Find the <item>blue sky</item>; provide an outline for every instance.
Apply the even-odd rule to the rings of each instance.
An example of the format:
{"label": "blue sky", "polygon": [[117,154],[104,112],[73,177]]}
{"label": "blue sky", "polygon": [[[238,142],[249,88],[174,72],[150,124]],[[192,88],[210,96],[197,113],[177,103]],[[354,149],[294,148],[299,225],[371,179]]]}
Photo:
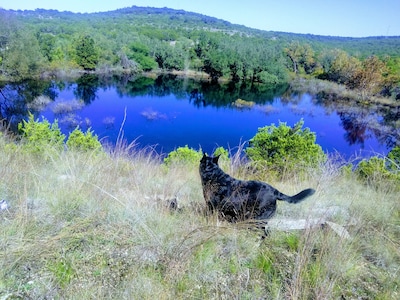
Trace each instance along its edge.
{"label": "blue sky", "polygon": [[113,0],[109,1],[89,0],[65,0],[61,1],[53,0],[0,0],[0,7],[7,9],[27,9],[31,10],[36,8],[55,9],[61,11],[67,10],[74,12],[92,12],[107,11],[130,6],[168,7],[175,9],[181,9],[223,19],[232,23],[239,24],[258,29],[299,33],[308,33],[320,35],[347,36],[354,37],[377,36],[383,35],[388,36],[400,36],[400,0],[243,0],[239,1],[231,0],[202,0],[198,1],[188,0]]}

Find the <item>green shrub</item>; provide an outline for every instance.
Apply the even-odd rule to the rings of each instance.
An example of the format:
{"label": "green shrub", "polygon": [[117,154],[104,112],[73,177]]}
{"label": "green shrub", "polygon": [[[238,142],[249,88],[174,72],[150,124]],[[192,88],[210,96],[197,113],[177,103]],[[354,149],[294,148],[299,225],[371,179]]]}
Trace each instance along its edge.
{"label": "green shrub", "polygon": [[362,180],[367,181],[377,177],[378,176],[380,177],[387,172],[384,159],[376,157],[372,157],[369,159],[364,159],[357,165],[356,172],[358,178]]}
{"label": "green shrub", "polygon": [[[192,165],[198,165],[203,155],[203,153],[201,150],[197,151],[191,148],[190,149],[187,144],[185,147],[180,147],[173,151],[168,154],[168,156],[164,160],[164,165],[169,166],[172,164],[176,164],[185,165],[183,164]],[[220,156],[220,162],[229,162],[229,151],[222,147],[218,147],[212,155],[215,156]]]}
{"label": "green shrub", "polygon": [[229,160],[229,151],[226,149],[222,147],[219,147],[214,151],[213,156],[218,156],[219,154],[220,158],[220,159],[227,160]]}
{"label": "green shrub", "polygon": [[281,122],[277,128],[274,124],[260,128],[257,133],[249,142],[249,147],[245,149],[245,153],[256,166],[267,167],[270,171],[274,171],[278,174],[282,174],[286,171],[300,173],[304,172],[307,168],[316,167],[327,158],[322,149],[316,142],[316,135],[307,128],[303,129],[304,120],[301,120],[293,126],[293,128]]}
{"label": "green shrub", "polygon": [[184,164],[190,165],[194,165],[198,164],[203,155],[202,151],[201,150],[197,151],[191,148],[190,149],[187,145],[184,147],[179,147],[175,150],[169,153],[167,157],[165,158],[164,159],[164,163],[167,167],[173,164],[186,165]]}
{"label": "green shrub", "polygon": [[354,166],[352,163],[348,163],[350,164],[345,165],[340,168],[341,174],[347,178],[351,178],[353,176],[353,172]]}
{"label": "green shrub", "polygon": [[386,161],[388,159],[381,158],[374,156],[369,159],[365,159],[360,162],[355,170],[355,173],[358,179],[366,183],[370,184],[374,186],[379,186],[383,182],[394,182],[397,187],[400,187],[400,175],[398,172],[394,172],[390,169],[388,169]]}
{"label": "green shrub", "polygon": [[102,150],[102,146],[98,139],[98,136],[93,134],[93,131],[90,130],[90,127],[84,134],[78,127],[73,131],[71,132],[66,143],[67,147],[71,150],[83,151],[100,151]]}
{"label": "green shrub", "polygon": [[389,170],[393,172],[398,173],[400,172],[400,146],[395,146],[388,154],[388,162],[387,166]]}
{"label": "green shrub", "polygon": [[218,163],[221,168],[226,170],[229,169],[231,162],[229,155],[229,151],[226,149],[222,147],[219,147],[215,149],[212,155],[213,156],[219,156],[219,158]]}
{"label": "green shrub", "polygon": [[63,150],[65,135],[61,133],[61,131],[58,126],[57,120],[50,124],[47,119],[43,118],[42,122],[35,120],[33,115],[29,114],[28,121],[24,120],[18,124],[18,128],[22,135],[23,142],[25,143],[24,148],[28,151],[37,154],[43,154],[46,150],[53,149],[59,151]]}

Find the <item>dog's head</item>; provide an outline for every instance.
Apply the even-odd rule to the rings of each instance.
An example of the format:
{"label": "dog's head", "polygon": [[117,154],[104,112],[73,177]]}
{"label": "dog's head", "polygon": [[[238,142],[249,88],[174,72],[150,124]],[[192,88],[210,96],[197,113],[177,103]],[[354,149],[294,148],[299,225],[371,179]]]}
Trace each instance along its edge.
{"label": "dog's head", "polygon": [[218,162],[219,156],[211,157],[210,157],[205,154],[204,154],[200,161],[200,165],[199,168],[200,174],[202,177],[206,177],[211,174],[213,174],[218,168],[219,170]]}

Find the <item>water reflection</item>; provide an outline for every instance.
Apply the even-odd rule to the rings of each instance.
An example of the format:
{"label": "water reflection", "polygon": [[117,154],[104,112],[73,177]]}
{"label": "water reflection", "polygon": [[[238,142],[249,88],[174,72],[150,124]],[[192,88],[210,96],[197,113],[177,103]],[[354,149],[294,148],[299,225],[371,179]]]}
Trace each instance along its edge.
{"label": "water reflection", "polygon": [[346,131],[345,138],[349,145],[354,145],[359,144],[362,148],[365,142],[365,141],[371,138],[376,138],[380,144],[385,145],[387,149],[391,149],[395,146],[400,144],[400,106],[396,107],[392,107],[383,105],[359,106],[352,106],[345,102],[341,101],[329,94],[324,93],[320,93],[314,96],[314,102],[319,105],[321,105],[328,111],[337,113],[341,120],[341,124],[344,130]]}
{"label": "water reflection", "polygon": [[[338,135],[342,135],[342,140],[354,151],[355,147],[364,148],[367,142],[373,140],[390,150],[394,145],[399,144],[400,130],[400,108],[380,106],[368,107],[352,107],[326,93],[310,95],[291,90],[288,85],[272,86],[250,85],[230,83],[224,85],[187,79],[181,79],[173,75],[166,75],[153,78],[128,75],[120,76],[99,76],[92,74],[86,74],[74,81],[67,80],[49,81],[28,81],[17,84],[13,83],[0,83],[0,120],[6,120],[12,129],[16,129],[18,123],[27,118],[29,111],[36,116],[50,113],[70,130],[77,126],[99,128],[96,124],[100,123],[106,131],[105,135],[112,135],[111,131],[119,128],[120,116],[110,112],[99,112],[110,108],[97,108],[98,112],[91,112],[91,116],[82,114],[82,110],[99,106],[106,90],[120,98],[114,97],[110,105],[120,105],[121,99],[141,97],[175,98],[178,102],[169,102],[171,106],[179,103],[186,103],[199,110],[210,109],[219,113],[221,117],[213,126],[222,127],[214,129],[214,139],[232,136],[237,132],[238,140],[246,129],[247,138],[254,136],[258,126],[265,126],[278,121],[289,122],[291,126],[301,118],[309,118],[304,124],[320,136],[320,143],[330,144],[331,148],[338,147]],[[150,105],[145,105],[136,112],[141,118],[154,123],[170,122],[163,125],[144,125],[155,138],[168,142],[169,134],[178,136],[177,131],[189,130],[185,125],[166,131],[171,122],[180,118],[188,122],[198,118],[202,123],[207,116],[194,116],[184,115],[196,113],[175,112],[170,106],[159,109]],[[225,109],[241,111],[241,115],[231,115],[229,120],[222,116],[221,108]],[[245,110],[239,105],[233,105],[239,99],[253,104]],[[323,117],[336,115],[339,120],[337,124]],[[192,131],[202,131],[200,124],[190,127]],[[140,102],[131,100],[123,105],[135,105]],[[245,121],[234,120],[243,117],[250,118]],[[246,122],[254,118],[258,118],[258,122]],[[59,94],[69,94],[61,100]],[[196,140],[197,146],[204,142]],[[163,105],[168,105],[163,101],[157,101]],[[309,103],[303,99],[310,97]],[[143,126],[135,122],[136,127]],[[101,118],[99,122],[94,119]],[[134,132],[139,136],[140,132]]]}
{"label": "water reflection", "polygon": [[363,121],[363,116],[358,115],[354,113],[338,112],[338,114],[340,117],[342,126],[346,132],[345,138],[349,145],[359,144],[363,147],[365,140],[372,136],[367,131],[367,122]]}
{"label": "water reflection", "polygon": [[78,78],[76,82],[77,86],[74,90],[74,95],[75,95],[77,99],[81,99],[83,100],[85,104],[89,104],[96,99],[96,93],[100,85],[99,77],[97,75],[93,74],[84,74],[79,78]]}
{"label": "water reflection", "polygon": [[57,96],[57,89],[53,82],[28,80],[17,84],[15,83],[6,84],[8,83],[0,83],[0,120],[6,123],[11,129],[16,130],[18,122],[19,123],[28,116],[29,110],[33,113],[40,111],[50,102],[55,100]]}

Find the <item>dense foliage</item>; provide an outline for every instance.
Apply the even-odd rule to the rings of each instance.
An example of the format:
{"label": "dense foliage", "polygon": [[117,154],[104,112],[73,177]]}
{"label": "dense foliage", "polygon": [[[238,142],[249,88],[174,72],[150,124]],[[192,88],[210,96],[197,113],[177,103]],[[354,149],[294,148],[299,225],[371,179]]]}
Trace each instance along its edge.
{"label": "dense foliage", "polygon": [[86,36],[82,36],[78,38],[76,49],[76,60],[79,66],[80,66],[85,70],[95,70],[98,62],[98,55],[97,51],[95,47],[95,43],[92,37],[91,37],[87,35]]}
{"label": "dense foliage", "polygon": [[66,142],[66,146],[70,149],[78,151],[86,151],[101,152],[102,148],[102,146],[99,140],[98,141],[98,136],[93,133],[89,128],[85,133],[77,127],[77,128],[70,133]]}
{"label": "dense foliage", "polygon": [[358,179],[373,186],[377,187],[384,182],[389,182],[393,183],[396,188],[400,190],[400,147],[398,146],[392,149],[389,153],[387,157],[382,158],[377,156],[362,160],[357,166],[355,170],[355,175],[356,173]]}
{"label": "dense foliage", "polygon": [[71,150],[85,152],[101,153],[103,149],[97,135],[96,135],[89,129],[84,133],[77,127],[69,134],[67,140],[65,135],[61,133],[57,120],[51,123],[44,117],[42,121],[34,119],[34,115],[30,114],[28,120],[24,120],[17,125],[22,134],[22,139],[23,149],[28,152],[40,156],[49,151],[54,150],[60,152],[63,150],[65,145]]}
{"label": "dense foliage", "polygon": [[322,149],[316,142],[316,135],[307,128],[302,128],[305,123],[301,120],[292,127],[289,126],[284,123],[280,123],[278,127],[274,124],[260,128],[256,134],[249,142],[249,147],[245,149],[246,154],[257,167],[266,167],[272,172],[283,175],[287,172],[304,173],[309,167],[317,167],[322,161],[326,159],[325,155]]}
{"label": "dense foliage", "polygon": [[341,38],[263,31],[232,24],[228,22],[198,14],[179,10],[132,7],[109,12],[86,14],[78,14],[48,10],[24,11],[14,11],[0,10],[0,77],[7,80],[20,80],[25,78],[38,76],[44,72],[80,68],[84,70],[136,72],[157,70],[166,71],[186,71],[205,72],[213,82],[222,79],[229,81],[274,84],[285,82],[294,74],[323,78],[347,84],[351,88],[362,89],[366,96],[384,92],[385,96],[399,96],[398,87],[400,75],[400,37]]}
{"label": "dense foliage", "polygon": [[189,165],[193,166],[198,164],[202,156],[202,151],[197,151],[194,149],[190,148],[186,145],[185,147],[179,147],[173,151],[170,152],[164,160],[164,164],[167,166],[170,166],[174,164],[185,165]]}
{"label": "dense foliage", "polygon": [[46,149],[55,149],[59,151],[63,149],[63,145],[65,137],[65,135],[61,133],[61,131],[58,125],[57,121],[51,124],[48,120],[44,119],[40,122],[39,120],[35,120],[33,115],[31,113],[27,121],[23,120],[18,127],[22,134],[23,140],[26,146],[25,149],[32,153],[39,155],[45,152]]}
{"label": "dense foliage", "polygon": [[[173,151],[172,151],[163,159],[164,165],[168,167],[172,165],[181,165],[198,166],[199,162],[203,155],[203,150],[197,150],[190,148],[186,145],[185,147],[179,147]],[[229,151],[222,147],[217,147],[211,155],[214,156],[220,156],[222,162],[229,162]]]}

